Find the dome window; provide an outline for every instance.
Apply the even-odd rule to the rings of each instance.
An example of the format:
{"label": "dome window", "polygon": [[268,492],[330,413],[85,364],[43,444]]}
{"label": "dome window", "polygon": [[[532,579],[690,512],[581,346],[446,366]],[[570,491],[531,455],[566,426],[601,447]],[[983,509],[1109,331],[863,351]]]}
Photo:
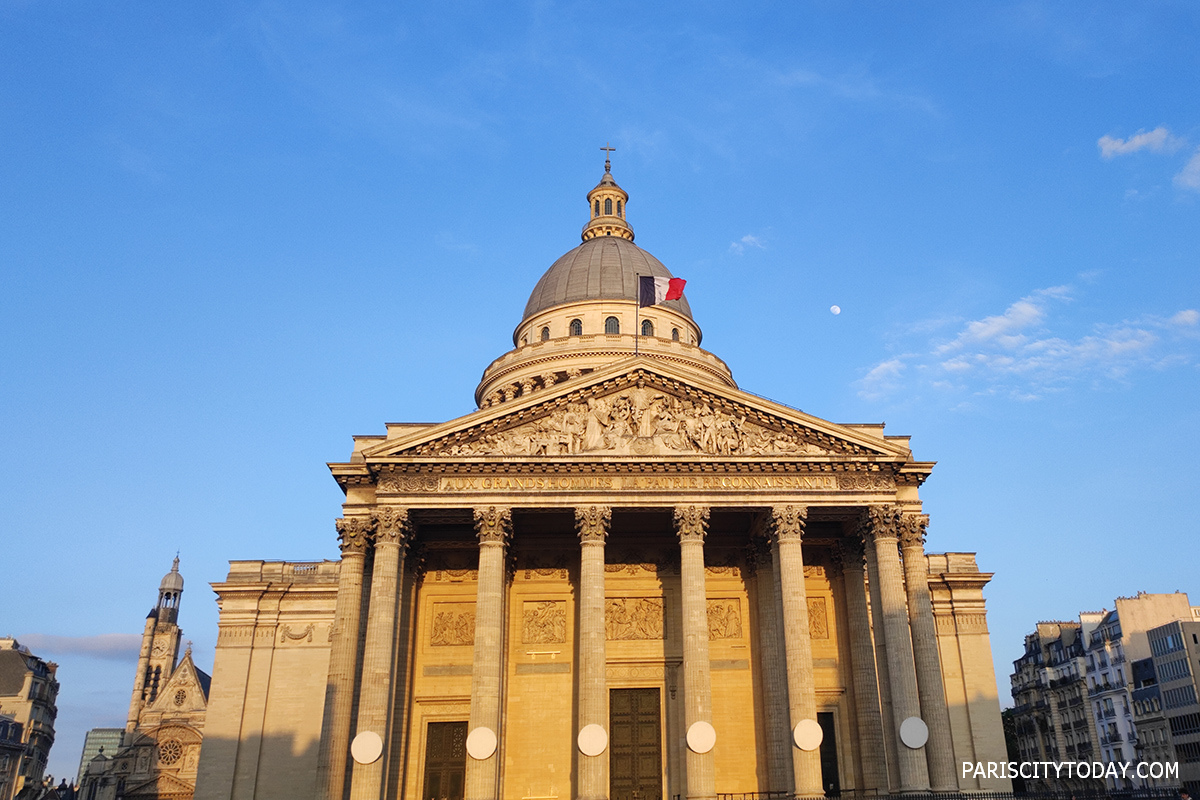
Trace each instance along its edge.
{"label": "dome window", "polygon": [[641,324],[641,335],[646,336],[654,336],[654,330],[653,323],[649,320],[643,320]]}
{"label": "dome window", "polygon": [[612,202],[612,198],[606,198],[604,202],[604,211],[605,215],[611,216],[613,211]]}
{"label": "dome window", "polygon": [[614,316],[606,317],[605,324],[605,334],[620,334],[620,326],[619,319]]}
{"label": "dome window", "polygon": [[541,341],[546,341],[550,339],[550,332],[549,327],[544,327],[541,329],[540,338]]}
{"label": "dome window", "polygon": [[583,332],[582,324],[579,319],[575,319],[570,322],[569,329],[571,336],[580,336]]}
{"label": "dome window", "polygon": [[618,199],[616,204],[617,212],[617,216],[622,218],[623,214],[622,201]]}
{"label": "dome window", "polygon": [[673,341],[679,341],[680,337],[678,328],[672,328],[672,333],[671,337]]}
{"label": "dome window", "polygon": [[598,198],[594,202],[594,216],[598,217],[600,214],[600,202]]}

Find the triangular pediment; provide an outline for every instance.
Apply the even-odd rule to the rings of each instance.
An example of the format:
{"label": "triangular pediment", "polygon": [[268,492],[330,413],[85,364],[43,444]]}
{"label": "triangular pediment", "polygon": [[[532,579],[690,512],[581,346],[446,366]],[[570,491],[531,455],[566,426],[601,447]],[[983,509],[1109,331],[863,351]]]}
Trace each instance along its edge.
{"label": "triangular pediment", "polygon": [[126,788],[123,796],[130,799],[137,798],[176,798],[191,797],[195,790],[195,786],[169,773],[160,773],[149,780]]}
{"label": "triangular pediment", "polygon": [[792,408],[727,386],[697,380],[694,373],[672,370],[670,366],[631,359],[569,382],[444,423],[374,444],[360,451],[366,461],[515,457],[552,459],[603,456],[649,458],[669,457],[818,459],[907,461],[912,458],[907,445],[824,420]]}
{"label": "triangular pediment", "polygon": [[167,681],[159,690],[155,702],[146,710],[177,713],[205,711],[207,703],[207,689],[201,672],[195,667],[189,650],[185,654]]}

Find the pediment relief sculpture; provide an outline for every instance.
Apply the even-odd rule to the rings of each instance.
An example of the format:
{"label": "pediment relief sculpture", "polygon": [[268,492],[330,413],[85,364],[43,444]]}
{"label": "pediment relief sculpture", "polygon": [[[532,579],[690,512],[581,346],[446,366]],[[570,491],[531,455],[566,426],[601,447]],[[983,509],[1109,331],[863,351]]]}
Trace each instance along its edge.
{"label": "pediment relief sculpture", "polygon": [[444,440],[422,449],[421,455],[477,456],[486,455],[563,456],[589,453],[623,455],[705,454],[726,456],[831,455],[833,451],[807,440],[793,431],[773,429],[750,419],[750,412],[738,414],[702,401],[680,397],[657,388],[641,386],[602,396],[587,397],[560,406],[536,420],[460,443]]}

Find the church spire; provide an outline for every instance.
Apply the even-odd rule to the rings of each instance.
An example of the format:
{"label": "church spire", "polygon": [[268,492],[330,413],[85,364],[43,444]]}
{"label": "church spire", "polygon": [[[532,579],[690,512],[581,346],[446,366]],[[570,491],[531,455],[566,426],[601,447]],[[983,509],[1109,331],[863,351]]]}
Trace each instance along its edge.
{"label": "church spire", "polygon": [[599,236],[615,236],[632,241],[635,233],[625,220],[625,209],[629,195],[616,183],[611,174],[611,153],[616,150],[607,144],[600,149],[606,152],[605,171],[599,184],[587,194],[590,218],[582,232],[582,240],[586,241]]}

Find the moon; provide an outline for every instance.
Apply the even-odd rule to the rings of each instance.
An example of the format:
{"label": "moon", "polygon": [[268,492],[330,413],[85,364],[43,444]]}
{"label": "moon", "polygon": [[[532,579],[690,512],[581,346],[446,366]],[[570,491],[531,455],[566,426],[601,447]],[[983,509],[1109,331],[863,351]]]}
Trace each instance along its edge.
{"label": "moon", "polygon": [[838,315],[842,312],[840,306],[836,305],[832,305],[830,308],[830,312],[834,315]]}

